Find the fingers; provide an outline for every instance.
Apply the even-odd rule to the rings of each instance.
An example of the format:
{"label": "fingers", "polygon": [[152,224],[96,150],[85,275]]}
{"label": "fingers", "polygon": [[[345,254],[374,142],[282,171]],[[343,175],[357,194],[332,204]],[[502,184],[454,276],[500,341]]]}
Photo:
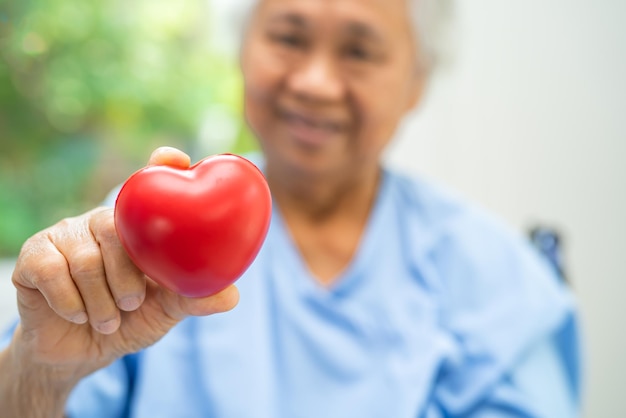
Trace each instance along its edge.
{"label": "fingers", "polygon": [[116,331],[120,323],[120,315],[117,305],[109,288],[103,256],[103,251],[90,228],[91,224],[100,224],[100,229],[104,229],[110,224],[110,228],[114,229],[112,211],[107,209],[98,209],[79,217],[64,221],[51,230],[50,237],[51,242],[65,258],[69,272],[69,280],[73,281],[82,298],[90,324],[94,329],[104,334],[109,334]]}
{"label": "fingers", "polygon": [[80,245],[76,247],[75,242],[68,243],[52,236],[53,243],[63,255],[67,261],[70,275],[79,291],[85,305],[90,325],[98,331],[104,334],[109,334],[118,329],[120,322],[120,314],[114,301],[107,283],[104,269],[104,265],[98,244],[93,239],[79,240]]}
{"label": "fingers", "polygon": [[148,162],[148,165],[165,165],[178,168],[188,168],[190,165],[190,157],[183,152],[175,148],[169,147],[161,147],[153,151]]}
{"label": "fingers", "polygon": [[[25,328],[44,327],[52,320],[59,317],[77,324],[83,324],[88,321],[92,328],[102,334],[111,334],[117,331],[121,324],[121,311],[142,310],[134,317],[134,323],[147,322],[160,325],[164,330],[189,315],[199,316],[228,311],[238,303],[239,293],[235,286],[231,286],[212,296],[204,298],[185,298],[150,282],[150,297],[146,296],[148,282],[143,274],[131,261],[121,245],[115,230],[113,210],[100,208],[75,218],[68,218],[29,239],[24,246],[17,263],[13,279],[18,291],[20,310]],[[137,326],[137,332],[145,332],[145,326]]]}
{"label": "fingers", "polygon": [[120,310],[129,311],[137,309],[142,303],[145,297],[145,277],[130,260],[123,249],[115,231],[113,213],[112,209],[97,209],[79,217],[66,219],[30,239],[25,245],[17,265],[14,281],[18,289],[22,289],[22,304],[28,311],[42,310],[42,306],[36,306],[38,298],[26,289],[35,289],[42,295],[50,309],[64,319],[79,324],[89,321],[90,326],[100,333],[111,334],[119,328],[121,319]]}
{"label": "fingers", "polygon": [[[45,231],[36,235],[25,243],[21,254],[17,261],[13,278],[13,282],[18,290],[19,305],[22,316],[37,322],[46,318],[49,314],[48,306],[58,315],[68,321],[80,324],[85,323],[88,319],[85,306],[81,296],[71,277],[66,259],[57,249],[50,240],[48,235]],[[42,306],[39,296],[43,296],[46,304]]]}
{"label": "fingers", "polygon": [[104,266],[104,271],[111,294],[118,308],[124,311],[132,311],[137,309],[144,301],[146,289],[146,282],[143,274],[132,262],[118,239],[111,212],[107,210],[102,212],[97,212],[89,220],[89,228],[100,248]]}

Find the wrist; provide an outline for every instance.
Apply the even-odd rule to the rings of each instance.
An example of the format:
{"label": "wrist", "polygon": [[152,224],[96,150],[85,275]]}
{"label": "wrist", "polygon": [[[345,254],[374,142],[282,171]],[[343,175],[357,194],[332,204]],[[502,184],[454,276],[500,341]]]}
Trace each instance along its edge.
{"label": "wrist", "polygon": [[3,417],[12,418],[58,418],[63,417],[66,402],[71,391],[78,381],[77,373],[64,368],[35,361],[29,358],[29,345],[19,341],[19,326],[10,346],[0,353],[0,395],[0,408]]}
{"label": "wrist", "polygon": [[8,348],[7,353],[10,362],[15,371],[22,375],[30,377],[36,377],[46,382],[51,387],[58,387],[59,391],[68,386],[70,391],[86,373],[81,373],[82,365],[78,363],[70,363],[57,361],[52,357],[46,355],[45,349],[40,348],[35,338],[26,337],[23,332],[22,327],[18,325],[14,333],[12,341]]}

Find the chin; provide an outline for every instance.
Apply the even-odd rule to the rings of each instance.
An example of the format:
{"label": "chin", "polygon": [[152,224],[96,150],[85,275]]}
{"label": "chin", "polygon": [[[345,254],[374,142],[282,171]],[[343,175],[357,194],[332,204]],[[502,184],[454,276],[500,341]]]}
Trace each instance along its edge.
{"label": "chin", "polygon": [[271,165],[275,170],[283,175],[295,176],[304,179],[310,179],[327,176],[336,175],[340,173],[345,165],[335,162],[333,158],[323,154],[297,151],[287,153],[281,152],[274,152],[264,149],[268,165]]}

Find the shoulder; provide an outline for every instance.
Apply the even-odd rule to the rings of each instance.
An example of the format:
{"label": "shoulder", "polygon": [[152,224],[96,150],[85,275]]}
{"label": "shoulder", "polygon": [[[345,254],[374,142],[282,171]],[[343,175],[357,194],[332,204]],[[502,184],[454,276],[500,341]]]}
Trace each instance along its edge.
{"label": "shoulder", "polygon": [[459,257],[473,263],[492,261],[495,257],[494,251],[503,251],[512,254],[519,255],[530,248],[525,238],[496,215],[448,187],[429,178],[386,170],[386,178],[388,193],[401,216],[421,248],[432,256],[439,257]]}
{"label": "shoulder", "polygon": [[[412,246],[417,268],[430,284],[440,307],[441,327],[450,340],[455,353],[444,368],[444,377],[437,395],[467,406],[479,401],[493,385],[511,375],[523,359],[540,344],[550,344],[568,328],[573,351],[577,343],[575,330],[571,328],[575,317],[575,302],[569,289],[562,283],[546,260],[534,249],[527,238],[507,224],[496,215],[440,185],[427,179],[390,172],[389,177],[393,198],[401,210],[406,232],[405,245]],[[557,349],[557,354],[564,362],[567,354]],[[575,360],[567,365],[573,369],[577,367]]]}
{"label": "shoulder", "polygon": [[[515,284],[523,285],[525,280],[554,288],[559,288],[559,281],[550,265],[537,251],[523,233],[510,226],[497,215],[435,181],[418,176],[409,176],[388,170],[387,174],[391,198],[398,209],[402,222],[406,224],[407,239],[422,251],[421,256],[433,264],[441,274],[440,280],[448,286],[468,284],[489,286],[490,292]],[[485,290],[479,286],[474,293],[479,294]],[[464,301],[469,296],[464,292]]]}
{"label": "shoulder", "polygon": [[402,222],[406,224],[407,240],[422,253],[416,255],[432,269],[438,283],[444,305],[451,311],[479,313],[497,306],[502,308],[515,306],[531,311],[555,311],[549,307],[571,308],[571,296],[546,260],[535,249],[524,235],[507,224],[494,213],[434,182],[417,176],[411,177],[393,172],[389,172],[390,189],[397,206],[402,208]]}

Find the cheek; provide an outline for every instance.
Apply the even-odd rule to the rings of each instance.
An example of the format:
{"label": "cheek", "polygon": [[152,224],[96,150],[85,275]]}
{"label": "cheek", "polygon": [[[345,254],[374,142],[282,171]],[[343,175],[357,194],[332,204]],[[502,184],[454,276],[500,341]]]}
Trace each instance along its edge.
{"label": "cheek", "polygon": [[271,50],[262,42],[257,41],[250,44],[246,49],[242,58],[242,72],[246,89],[257,100],[274,94],[281,84],[285,72],[279,60],[277,60]]}
{"label": "cheek", "polygon": [[270,121],[268,119],[273,115],[274,103],[279,87],[280,83],[277,75],[265,68],[263,64],[259,62],[255,68],[244,69],[244,110],[246,118],[252,129],[258,134],[260,134],[259,130],[263,130],[267,126]]}
{"label": "cheek", "polygon": [[387,92],[384,88],[374,91],[370,90],[362,93],[361,98],[355,98],[355,106],[359,128],[358,136],[360,144],[358,145],[370,153],[379,153],[392,139],[397,126],[404,114],[403,107],[399,103],[401,99],[399,95],[395,94],[395,101],[387,86]]}
{"label": "cheek", "polygon": [[352,83],[354,92],[358,94],[361,103],[375,115],[382,114],[403,114],[412,100],[415,83],[414,67],[408,60],[395,58],[389,62],[372,69],[361,78],[355,79]]}

